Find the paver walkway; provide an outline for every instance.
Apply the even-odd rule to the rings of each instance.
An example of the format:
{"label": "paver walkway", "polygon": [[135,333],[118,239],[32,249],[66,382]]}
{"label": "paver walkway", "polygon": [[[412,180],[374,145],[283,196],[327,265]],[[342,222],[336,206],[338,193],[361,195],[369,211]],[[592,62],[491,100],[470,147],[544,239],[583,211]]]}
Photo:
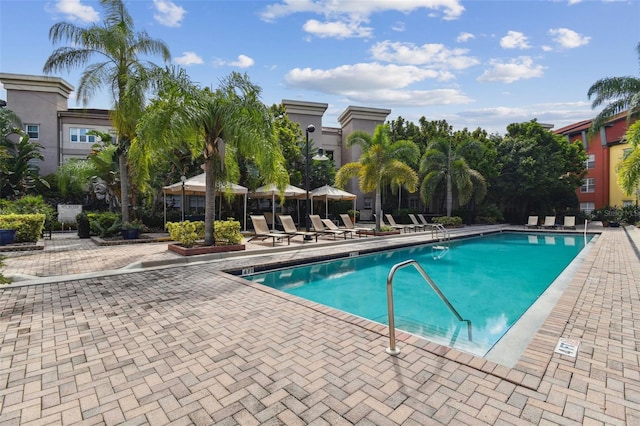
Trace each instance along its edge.
{"label": "paver walkway", "polygon": [[[515,368],[510,369],[400,332],[401,355],[392,358],[383,351],[388,345],[386,327],[253,284],[220,271],[257,263],[277,254],[230,259],[201,264],[0,290],[0,423],[5,424],[287,424],[375,424],[380,425],[481,424],[640,424],[640,364],[638,351],[640,262],[624,230],[613,228],[603,233]],[[578,338],[581,342],[577,359],[552,353],[559,337]],[[293,252],[279,254],[289,259]]]}

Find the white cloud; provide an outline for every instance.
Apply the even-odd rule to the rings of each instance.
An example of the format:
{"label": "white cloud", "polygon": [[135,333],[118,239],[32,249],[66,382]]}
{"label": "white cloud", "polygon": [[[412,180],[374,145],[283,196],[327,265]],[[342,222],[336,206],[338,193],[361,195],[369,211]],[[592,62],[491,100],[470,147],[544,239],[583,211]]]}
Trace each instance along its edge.
{"label": "white cloud", "polygon": [[558,28],[549,30],[549,34],[553,37],[553,40],[562,48],[576,48],[588,44],[591,38],[592,37],[584,36],[572,30],[564,28]]}
{"label": "white cloud", "polygon": [[418,90],[401,90],[410,85],[428,79],[435,79],[446,78],[448,74],[413,66],[385,65],[377,63],[360,63],[352,65],[346,65],[327,70],[307,68],[303,69],[297,68],[289,71],[285,77],[286,83],[291,87],[324,93],[343,96],[354,102],[379,105],[408,106],[443,105],[468,103],[473,101],[458,89]]}
{"label": "white cloud", "polygon": [[460,0],[343,0],[339,1],[331,0],[283,0],[282,2],[269,5],[259,14],[264,21],[274,21],[279,18],[298,13],[311,13],[324,16],[327,20],[324,24],[316,20],[310,20],[305,24],[304,29],[314,35],[322,37],[369,37],[372,32],[371,28],[364,27],[360,28],[362,24],[369,22],[369,18],[372,14],[393,11],[407,14],[420,9],[427,9],[442,16],[445,20],[457,19],[465,10]]}
{"label": "white cloud", "polygon": [[476,58],[470,56],[466,56],[468,49],[449,49],[441,44],[425,44],[420,46],[410,43],[383,41],[373,45],[370,50],[374,59],[389,62],[412,65],[424,65],[440,69],[464,69],[480,63]]}
{"label": "white cloud", "polygon": [[328,70],[304,68],[305,69],[295,68],[288,72],[285,79],[288,84],[295,87],[302,87],[323,92],[341,94],[351,91],[358,91],[392,89],[402,88],[425,79],[435,79],[441,76],[439,72],[414,66],[384,65],[376,63],[360,63],[352,65],[345,65]]}
{"label": "white cloud", "polygon": [[302,28],[307,32],[321,38],[329,38],[329,37],[341,39],[355,37],[364,38],[372,36],[372,28],[360,26],[360,22],[350,21],[351,22],[343,21],[323,22],[313,19],[306,21]]}
{"label": "white cloud", "polygon": [[472,34],[467,32],[461,32],[456,39],[457,42],[462,43],[466,42],[471,39],[473,39],[476,37]]}
{"label": "white cloud", "polygon": [[353,101],[366,104],[391,105],[395,107],[418,107],[440,105],[448,105],[467,104],[474,101],[463,93],[456,89],[416,90],[396,90],[389,89],[385,90],[380,90],[352,92],[341,93]]}
{"label": "white cloud", "polygon": [[236,61],[227,61],[220,59],[215,59],[213,63],[216,67],[224,66],[228,66],[242,68],[248,68],[254,65],[255,61],[247,55],[242,54],[237,57]]}
{"label": "white cloud", "polygon": [[531,47],[528,43],[528,39],[523,33],[515,31],[508,31],[507,35],[501,38],[500,42],[500,46],[506,49],[526,49]]}
{"label": "white cloud", "polygon": [[154,16],[154,19],[162,25],[169,27],[179,27],[186,13],[185,9],[168,0],[153,0],[153,2],[157,12]]}
{"label": "white cloud", "polygon": [[391,26],[391,28],[392,30],[398,32],[403,32],[406,30],[406,26],[404,22],[398,21]]}
{"label": "white cloud", "polygon": [[203,64],[203,59],[198,55],[194,52],[186,51],[188,52],[183,52],[182,56],[174,58],[174,62],[180,65],[186,66],[190,65]]}
{"label": "white cloud", "polygon": [[570,6],[581,3],[584,0],[568,0],[568,5]]}
{"label": "white cloud", "polygon": [[529,79],[543,76],[544,67],[540,65],[535,65],[531,57],[523,56],[506,63],[495,60],[490,61],[492,68],[484,72],[477,80],[483,82],[496,82],[511,83],[523,79]]}
{"label": "white cloud", "polygon": [[80,0],[58,0],[55,4],[54,11],[66,15],[67,19],[74,21],[76,20],[86,23],[98,22],[99,18],[99,13],[92,7],[81,4]]}

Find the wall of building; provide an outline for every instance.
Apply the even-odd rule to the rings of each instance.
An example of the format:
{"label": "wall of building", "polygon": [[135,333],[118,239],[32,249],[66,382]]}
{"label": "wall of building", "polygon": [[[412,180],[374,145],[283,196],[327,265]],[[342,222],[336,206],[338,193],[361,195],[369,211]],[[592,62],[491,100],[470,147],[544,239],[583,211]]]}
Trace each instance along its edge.
{"label": "wall of building", "polygon": [[7,107],[20,117],[24,126],[31,125],[37,125],[39,129],[39,138],[33,139],[42,145],[44,159],[40,164],[40,175],[46,175],[56,172],[60,155],[58,120],[57,112],[67,110],[67,99],[74,87],[60,78],[55,77],[33,76],[16,74],[0,73],[0,80],[3,84],[7,92]]}
{"label": "wall of building", "polygon": [[[116,141],[116,134],[109,118],[109,111],[105,110],[67,110],[59,113],[61,133],[61,155],[60,164],[71,158],[85,158],[91,153],[93,142],[72,141],[71,134],[71,129],[77,129],[96,130],[102,132],[111,134],[114,142]],[[96,141],[100,141],[100,137],[95,137]]]}

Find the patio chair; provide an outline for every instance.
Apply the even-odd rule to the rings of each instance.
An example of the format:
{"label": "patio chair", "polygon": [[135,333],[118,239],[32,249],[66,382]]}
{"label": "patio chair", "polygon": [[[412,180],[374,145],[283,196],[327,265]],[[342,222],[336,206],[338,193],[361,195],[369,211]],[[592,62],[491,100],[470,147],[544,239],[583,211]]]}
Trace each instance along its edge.
{"label": "patio chair", "polygon": [[416,227],[415,225],[405,224],[396,224],[395,220],[391,214],[385,214],[385,216],[391,227],[395,228],[393,229],[397,229],[404,230],[406,233],[409,229],[414,231],[416,231]]}
{"label": "patio chair", "polygon": [[335,240],[337,235],[342,235],[346,239],[347,230],[332,230],[327,228],[324,224],[320,216],[318,215],[309,215],[314,231],[322,235],[332,235]]}
{"label": "patio chair", "polygon": [[347,214],[340,214],[340,216],[345,226],[345,229],[353,230],[354,231],[360,236],[364,235],[367,236],[371,232],[370,228],[359,227],[355,226],[351,220],[350,216]]}
{"label": "patio chair", "polygon": [[414,214],[408,214],[409,217],[415,227],[415,229],[416,231],[420,229],[421,230],[425,230],[427,226],[428,225],[420,223]]}
{"label": "patio chair", "polygon": [[556,217],[554,216],[546,216],[544,222],[541,226],[542,228],[547,229],[555,229],[556,226],[555,221]]}
{"label": "patio chair", "polygon": [[538,216],[529,216],[528,218],[528,222],[523,226],[526,228],[538,228]]}
{"label": "patio chair", "polygon": [[248,239],[247,242],[251,241],[254,239],[264,240],[272,237],[272,245],[275,246],[276,240],[281,241],[285,238],[287,239],[287,242],[290,246],[290,240],[294,236],[283,233],[279,233],[271,231],[264,216],[260,215],[251,215],[250,217],[254,227],[255,235]]}
{"label": "patio chair", "polygon": [[353,233],[354,235],[355,231],[350,229],[344,228],[339,228],[332,220],[328,219],[321,219],[323,223],[328,230],[339,231],[345,231],[343,232],[349,233],[350,237],[353,238]]}
{"label": "patio chair", "polygon": [[278,215],[279,219],[284,229],[284,233],[292,236],[292,238],[296,236],[303,236],[303,241],[310,240],[314,237],[317,243],[318,234],[317,232],[313,232],[299,231],[297,228],[293,219],[290,215]]}
{"label": "patio chair", "polygon": [[575,216],[565,216],[564,218],[564,222],[562,226],[562,229],[576,229],[575,220]]}

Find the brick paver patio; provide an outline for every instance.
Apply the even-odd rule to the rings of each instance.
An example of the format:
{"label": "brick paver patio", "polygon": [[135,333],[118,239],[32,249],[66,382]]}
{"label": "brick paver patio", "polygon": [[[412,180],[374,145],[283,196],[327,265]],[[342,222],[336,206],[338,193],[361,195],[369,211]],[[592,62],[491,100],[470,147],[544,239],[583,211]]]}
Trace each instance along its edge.
{"label": "brick paver patio", "polygon": [[[268,424],[361,425],[495,424],[640,424],[640,365],[638,343],[640,324],[640,262],[628,235],[638,239],[638,230],[609,229],[600,236],[553,310],[513,369],[402,333],[398,334],[401,354],[395,358],[384,353],[388,343],[386,327],[259,286],[221,271],[302,255],[304,250],[242,257],[214,262],[3,289],[0,293],[0,423],[5,424]],[[581,340],[577,358],[552,353],[560,336]]]}

